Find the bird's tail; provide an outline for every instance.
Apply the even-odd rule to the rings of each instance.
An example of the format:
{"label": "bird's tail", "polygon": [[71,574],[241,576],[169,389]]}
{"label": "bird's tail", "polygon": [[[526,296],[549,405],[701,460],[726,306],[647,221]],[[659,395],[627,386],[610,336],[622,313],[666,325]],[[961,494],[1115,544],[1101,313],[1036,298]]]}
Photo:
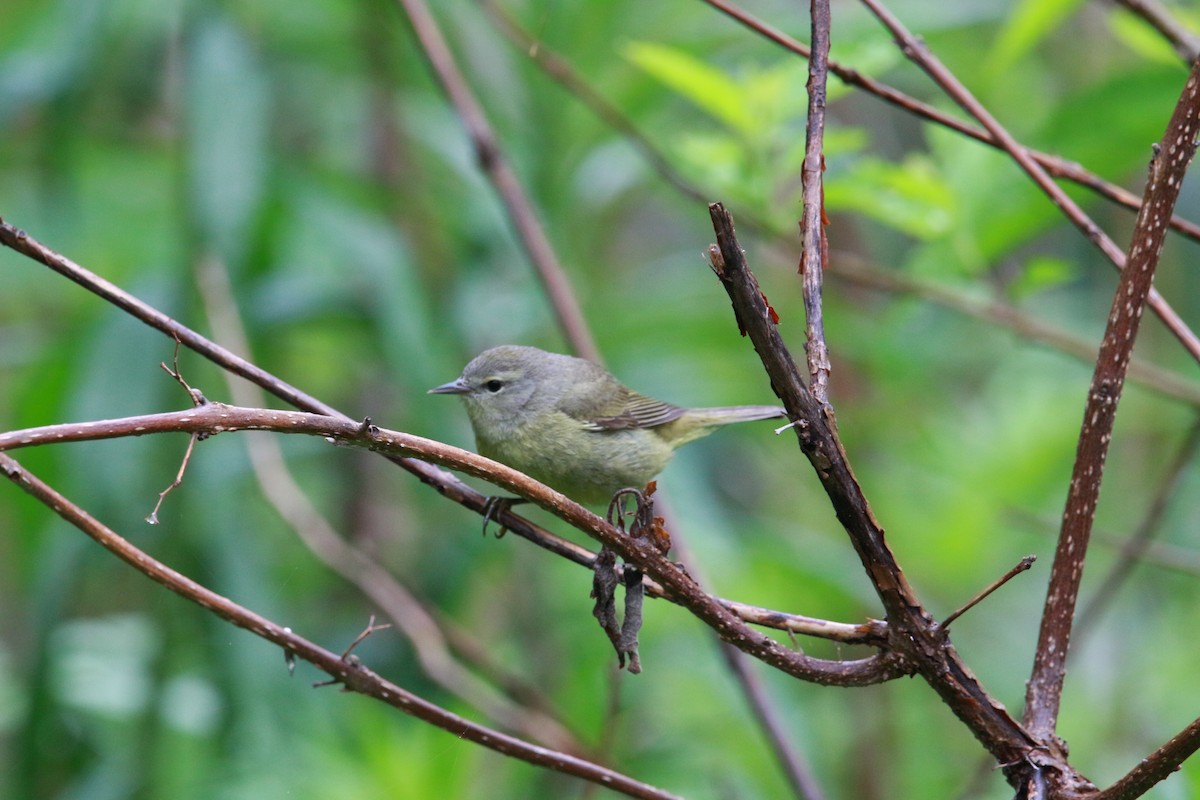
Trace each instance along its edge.
{"label": "bird's tail", "polygon": [[738,422],[785,418],[787,413],[783,408],[774,406],[732,406],[726,407],[703,408],[691,410],[687,413],[699,423],[714,427]]}
{"label": "bird's tail", "polygon": [[782,418],[787,417],[784,408],[769,406],[732,406],[728,407],[702,408],[689,410],[679,419],[665,426],[664,431],[675,447],[707,435],[717,427],[740,422]]}

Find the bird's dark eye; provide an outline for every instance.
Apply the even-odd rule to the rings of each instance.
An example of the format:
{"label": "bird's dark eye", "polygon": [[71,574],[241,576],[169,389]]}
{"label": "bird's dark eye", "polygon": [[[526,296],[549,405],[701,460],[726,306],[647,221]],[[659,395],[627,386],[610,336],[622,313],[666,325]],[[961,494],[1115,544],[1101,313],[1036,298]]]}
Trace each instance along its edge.
{"label": "bird's dark eye", "polygon": [[491,393],[496,393],[500,391],[504,384],[501,380],[493,379],[488,381],[484,384],[484,388]]}

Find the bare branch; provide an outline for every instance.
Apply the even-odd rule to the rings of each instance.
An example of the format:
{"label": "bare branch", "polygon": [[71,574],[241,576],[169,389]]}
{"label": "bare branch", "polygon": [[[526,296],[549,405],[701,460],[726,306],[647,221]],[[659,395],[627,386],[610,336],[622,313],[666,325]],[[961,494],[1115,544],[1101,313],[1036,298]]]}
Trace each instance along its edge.
{"label": "bare branch", "polygon": [[199,434],[193,433],[190,438],[178,471],[173,481],[159,493],[157,501],[152,511],[146,518],[146,522],[152,525],[159,525],[158,513],[167,495],[173,490],[182,484],[183,478],[195,447]]}
{"label": "bare branch", "polygon": [[1072,628],[1072,622],[1116,412],[1124,384],[1125,374],[1167,231],[1165,223],[1175,205],[1188,166],[1197,147],[1196,137],[1200,122],[1200,62],[1191,71],[1160,144],[1156,145],[1150,164],[1143,206],[1132,235],[1127,264],[1118,282],[1087,399],[1071,483],[1054,560],[1033,669],[1026,696],[1025,717],[1033,733],[1051,747],[1056,726]]}
{"label": "bare branch", "polygon": [[[828,70],[849,86],[854,86],[916,116],[960,133],[994,148],[1002,149],[1001,142],[988,131],[964,122],[883,83],[862,75],[853,69],[831,60]],[[1050,175],[1074,182],[1117,204],[1135,211],[1140,209],[1141,199],[1122,187],[1104,180],[1076,163],[1067,161],[1057,156],[1030,150],[1030,154]],[[727,0],[703,0],[708,4],[759,35],[804,58],[810,58],[811,52],[807,45],[768,25]],[[1191,239],[1200,241],[1200,226],[1187,220],[1172,216],[1171,227]]]}
{"label": "bare branch", "polygon": [[666,593],[741,650],[793,676],[822,684],[851,686],[877,683],[903,675],[908,667],[902,659],[888,653],[853,661],[832,661],[807,657],[752,629],[715,598],[707,595],[682,567],[664,556],[651,541],[629,538],[590,511],[564,495],[499,462],[430,439],[324,415],[268,409],[243,408],[212,402],[196,409],[69,425],[55,425],[0,434],[0,450],[57,442],[83,441],[174,432],[215,434],[234,431],[259,430],[319,436],[333,444],[358,446],[387,455],[424,459],[477,477],[525,498],[571,524],[650,576]]}
{"label": "bare branch", "polygon": [[1036,555],[1028,555],[998,579],[978,593],[966,603],[947,617],[940,626],[943,631],[947,630],[952,623],[991,594],[1000,588],[1015,576],[1031,568],[1036,559]]}
{"label": "bare branch", "polygon": [[173,592],[211,611],[223,619],[281,647],[285,653],[307,661],[328,674],[348,690],[372,697],[459,737],[528,763],[585,779],[633,797],[655,800],[674,800],[676,796],[612,770],[573,756],[532,745],[517,738],[470,721],[433,704],[374,673],[353,659],[341,657],[212,591],[156,560],[130,543],[26,470],[10,456],[0,453],[0,470],[7,478],[125,562]]}
{"label": "bare branch", "polygon": [[[296,408],[327,415],[346,422],[358,423],[334,408],[208,339],[110,282],[49,248],[19,229],[0,219],[0,243],[48,267],[153,328],[158,330],[226,370],[242,377]],[[452,474],[419,460],[388,456],[389,460],[409,472],[447,498],[481,515],[488,513],[490,498],[476,491]],[[576,546],[507,510],[502,510],[493,519],[512,532],[552,552],[577,561],[580,557]]]}
{"label": "bare branch", "polygon": [[[921,40],[908,31],[878,0],[861,0],[889,30],[907,57],[923,69],[952,99],[973,116],[989,131],[999,144],[1059,208],[1073,225],[1106,256],[1119,271],[1126,267],[1125,255],[1115,243],[1051,177],[1026,148],[1017,141],[940,61]],[[1151,285],[1146,301],[1194,360],[1200,361],[1200,339]],[[1165,231],[1171,214],[1162,220]],[[1139,218],[1147,212],[1143,203]]]}
{"label": "bare branch", "polygon": [[[839,253],[832,260],[827,276],[879,291],[908,294],[970,316],[1007,328],[1015,334],[1059,351],[1090,365],[1094,363],[1096,347],[1094,342],[1024,312],[1014,305],[995,299],[985,299],[931,281],[918,279],[896,270],[889,270],[871,265],[851,253]],[[1131,360],[1128,372],[1129,380],[1161,394],[1194,406],[1200,406],[1200,385],[1182,378],[1172,372],[1135,357]]]}
{"label": "bare branch", "polygon": [[[508,690],[508,698],[465,667],[450,650],[450,639],[460,643],[467,634],[452,630],[379,562],[340,535],[296,482],[282,454],[277,437],[254,432],[246,436],[246,450],[264,497],[314,556],[355,586],[387,615],[411,643],[427,678],[478,709],[503,727],[555,749],[580,755],[589,753],[578,736],[551,712],[551,704],[537,688],[509,673],[492,678]],[[195,265],[197,282],[212,329],[220,331],[233,348],[245,354],[251,352],[223,264],[212,258],[201,258]],[[240,405],[264,405],[263,393],[255,386],[223,372],[231,398]]]}
{"label": "bare branch", "polygon": [[837,433],[832,408],[816,402],[802,382],[799,371],[777,329],[777,318],[748,265],[733,228],[732,218],[719,202],[709,206],[718,244],[710,248],[711,265],[731,299],[739,329],[749,337],[792,421],[801,449],[809,459],[888,614],[889,642],[896,652],[906,653],[923,677],[1004,768],[1011,782],[1018,783],[1033,770],[1047,767],[1073,778],[1079,777],[1062,755],[1035,752],[1035,742],[999,703],[990,696],[960,658],[919,601],[895,559],[851,469]]}
{"label": "bare branch", "polygon": [[1140,760],[1137,766],[1109,788],[1092,796],[1089,800],[1133,800],[1144,795],[1148,790],[1178,770],[1183,762],[1200,749],[1200,719],[1196,719],[1183,730],[1160,748]]}
{"label": "bare branch", "polygon": [[811,27],[813,44],[807,84],[808,102],[805,157],[802,165],[803,207],[801,226],[803,251],[800,264],[806,320],[806,349],[810,378],[810,391],[820,404],[828,404],[828,384],[831,367],[824,333],[822,303],[823,273],[828,260],[823,178],[824,164],[823,144],[825,120],[826,92],[831,20],[828,0],[811,0]]}
{"label": "bare branch", "polygon": [[472,92],[433,16],[423,0],[396,0],[412,27],[422,51],[436,78],[466,129],[479,166],[494,187],[517,234],[540,279],[566,338],[578,355],[599,363],[600,356],[571,288],[570,283],[530,202],[504,154],[482,106]]}

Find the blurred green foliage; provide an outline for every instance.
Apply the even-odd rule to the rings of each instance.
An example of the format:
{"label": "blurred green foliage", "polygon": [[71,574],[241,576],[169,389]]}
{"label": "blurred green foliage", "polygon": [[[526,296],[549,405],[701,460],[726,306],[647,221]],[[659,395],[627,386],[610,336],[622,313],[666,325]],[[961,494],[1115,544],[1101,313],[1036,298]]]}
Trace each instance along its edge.
{"label": "blurred green foliage", "polygon": [[[466,417],[448,400],[424,395],[484,347],[509,341],[565,350],[544,297],[397,7],[386,2],[149,0],[5,0],[0,53],[0,216],[218,342],[194,275],[205,258],[227,269],[255,363],[356,417],[469,447]],[[1107,312],[1114,272],[1004,156],[830,81],[827,189],[833,269],[825,297],[835,405],[853,465],[917,592],[942,617],[1030,552],[1038,566],[955,624],[955,644],[993,694],[1019,712],[1090,366],[920,297],[879,294],[836,278],[842,256],[979,297],[995,297],[1096,342]],[[10,486],[0,498],[0,793],[16,798],[509,798],[590,796],[577,782],[499,757],[362,698],[309,686],[321,677],[302,664],[290,678],[278,650],[161,590]],[[326,518],[506,666],[542,688],[582,740],[623,772],[692,798],[788,797],[786,786],[705,628],[674,607],[651,602],[642,638],[643,676],[614,675],[614,656],[590,615],[590,575],[513,538],[479,538],[479,520],[372,456],[291,439],[282,443],[290,467]],[[610,367],[634,388],[687,405],[770,402],[771,390],[700,255],[712,237],[705,207],[678,195],[622,139],[502,38],[477,3],[452,0],[434,8],[561,256]],[[580,6],[527,0],[504,4],[546,48],[559,53],[651,139],[681,173],[747,222],[744,242],[795,353],[802,354],[804,324],[796,269],[806,65],[697,2],[613,2]],[[913,3],[893,7],[1024,143],[1065,156],[1140,193],[1143,167],[1167,120],[1186,71],[1140,21],[1100,3]],[[334,651],[350,643],[376,608],[305,549],[260,493],[238,434],[204,441],[153,528],[143,522],[185,451],[182,435],[21,451],[21,461],[158,559]],[[789,438],[744,425],[687,448],[661,479],[683,536],[717,594],[759,605],[855,623],[881,611],[808,466]],[[6,429],[184,408],[188,399],[160,369],[173,343],[30,261],[0,250],[0,427]],[[1100,784],[1114,779],[1197,715],[1193,623],[1200,585],[1179,559],[1142,565],[1074,655],[1061,726],[1080,768]],[[859,690],[824,689],[766,674],[773,704],[831,798],[1010,797],[976,743],[919,680]],[[1136,385],[1123,402],[1097,524],[1111,537],[1126,537],[1144,513],[1195,411]],[[834,57],[946,109],[948,105],[856,5],[834,4]],[[383,676],[472,718],[478,714],[423,675],[409,642],[392,630],[372,637],[356,652]],[[1194,328],[1200,326],[1200,284],[1195,243],[1171,242],[1157,284]],[[1159,538],[1195,554],[1200,473],[1188,468]],[[1192,376],[1195,363],[1149,318],[1137,354]],[[750,10],[801,37],[809,25],[796,4],[762,1]],[[229,398],[219,372],[184,352],[182,372],[212,399]],[[1152,796],[1200,798],[1200,767],[1191,762]],[[1101,223],[1121,241],[1133,215],[1076,192]],[[1084,598],[1118,557],[1110,544],[1096,543]],[[1200,197],[1187,186],[1179,213],[1200,218]],[[857,654],[806,640],[806,651],[832,657]]]}

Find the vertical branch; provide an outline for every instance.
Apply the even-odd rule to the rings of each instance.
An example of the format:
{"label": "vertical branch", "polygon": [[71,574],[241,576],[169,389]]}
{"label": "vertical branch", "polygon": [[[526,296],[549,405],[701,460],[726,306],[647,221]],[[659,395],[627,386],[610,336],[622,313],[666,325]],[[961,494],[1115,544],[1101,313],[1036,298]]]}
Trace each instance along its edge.
{"label": "vertical branch", "polygon": [[471,90],[455,61],[453,55],[434,18],[423,0],[396,0],[408,19],[434,74],[466,128],[480,167],[494,187],[518,236],[541,280],[565,337],[578,355],[599,363],[599,354],[569,281],[519,181],[499,146],[497,138],[480,103]]}
{"label": "vertical branch", "polygon": [[830,365],[823,327],[822,298],[823,272],[828,256],[828,241],[826,237],[823,188],[823,142],[831,19],[828,0],[811,0],[812,53],[809,62],[806,152],[802,169],[803,198],[802,233],[803,251],[799,269],[803,277],[803,297],[806,315],[807,356],[813,396],[822,404],[826,404]]}
{"label": "vertical branch", "polygon": [[1134,229],[1126,261],[1117,286],[1087,400],[1070,487],[1050,579],[1031,679],[1027,687],[1025,721],[1032,733],[1048,743],[1056,727],[1074,612],[1112,429],[1129,359],[1167,231],[1166,223],[1174,208],[1186,170],[1197,147],[1196,137],[1200,122],[1200,62],[1192,69],[1160,144],[1155,146],[1141,210]]}

